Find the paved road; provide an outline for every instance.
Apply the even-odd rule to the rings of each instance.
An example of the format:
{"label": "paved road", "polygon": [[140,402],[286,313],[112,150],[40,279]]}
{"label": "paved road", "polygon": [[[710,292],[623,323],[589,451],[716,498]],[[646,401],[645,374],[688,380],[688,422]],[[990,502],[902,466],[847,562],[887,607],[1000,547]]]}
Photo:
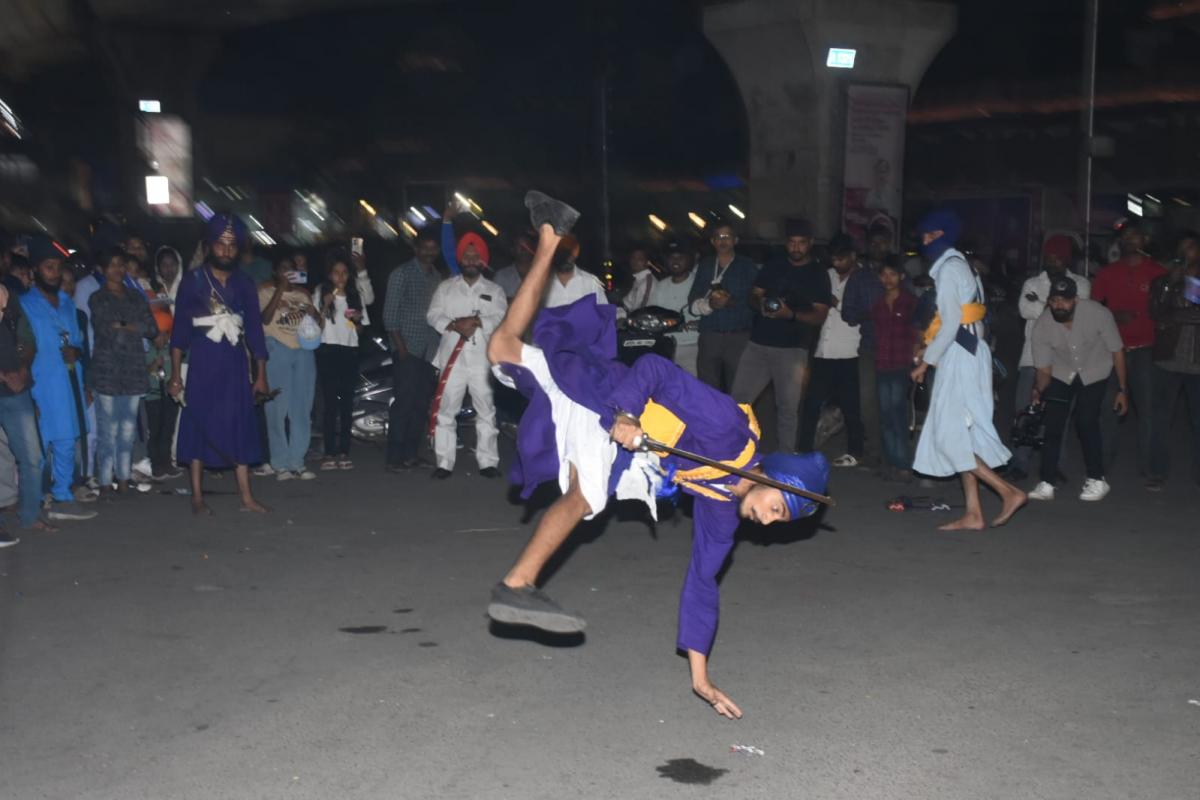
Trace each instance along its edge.
{"label": "paved road", "polygon": [[[548,584],[552,595],[590,618],[586,642],[547,642],[492,633],[483,615],[487,592],[528,534],[522,508],[507,501],[499,483],[460,473],[448,482],[383,474],[378,453],[359,451],[360,469],[305,483],[262,483],[262,497],[277,510],[265,518],[237,512],[234,496],[214,496],[215,519],[194,520],[180,497],[147,496],[103,508],[103,517],[0,553],[0,798],[174,799],[179,798],[671,798],[1110,798],[1193,799],[1200,795],[1200,560],[1196,489],[1176,483],[1163,495],[1147,496],[1126,478],[1105,503],[1089,506],[1070,499],[1026,510],[1006,529],[982,534],[936,534],[937,514],[883,511],[884,486],[863,473],[838,474],[833,490],[842,502],[819,529],[783,530],[741,542],[723,585],[723,624],[714,658],[715,678],[747,711],[741,723],[723,721],[690,695],[685,662],[673,653],[676,598],[689,547],[688,521],[677,517],[656,527],[617,515],[578,534],[577,547]],[[757,746],[762,756],[730,753],[733,744]]]}

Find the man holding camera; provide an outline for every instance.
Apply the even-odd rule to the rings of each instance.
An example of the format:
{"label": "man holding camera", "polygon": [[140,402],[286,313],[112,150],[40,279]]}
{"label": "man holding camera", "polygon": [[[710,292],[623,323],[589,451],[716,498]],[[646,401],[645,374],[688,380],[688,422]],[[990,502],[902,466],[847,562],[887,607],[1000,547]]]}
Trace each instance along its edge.
{"label": "man holding camera", "polygon": [[1083,501],[1099,501],[1107,495],[1110,487],[1105,478],[1100,418],[1109,376],[1114,370],[1119,388],[1113,410],[1122,415],[1128,410],[1126,364],[1122,340],[1112,313],[1098,302],[1078,297],[1078,287],[1073,279],[1064,275],[1053,278],[1048,293],[1047,308],[1035,323],[1031,333],[1032,360],[1037,371],[1033,396],[1034,402],[1045,402],[1045,440],[1042,448],[1041,481],[1028,497],[1035,500],[1053,500],[1055,493],[1054,485],[1065,427],[1073,402],[1077,430],[1080,437],[1087,473],[1080,497]]}
{"label": "man holding camera", "polygon": [[811,224],[806,220],[799,219],[786,222],[786,255],[771,260],[758,274],[750,294],[749,305],[754,312],[750,338],[739,365],[731,393],[737,402],[753,404],[769,384],[773,384],[777,410],[777,443],[780,450],[795,451],[797,444],[797,431],[804,376],[810,350],[833,302],[829,275],[812,256],[813,234]]}
{"label": "man holding camera", "polygon": [[715,252],[714,256],[702,260],[697,269],[687,308],[689,314],[699,318],[699,333],[697,363],[697,376],[705,383],[723,392],[728,391],[733,383],[747,340],[753,317],[748,301],[757,271],[756,265],[748,258],[736,253],[737,236],[733,226],[727,223],[718,223],[713,227],[710,240]]}

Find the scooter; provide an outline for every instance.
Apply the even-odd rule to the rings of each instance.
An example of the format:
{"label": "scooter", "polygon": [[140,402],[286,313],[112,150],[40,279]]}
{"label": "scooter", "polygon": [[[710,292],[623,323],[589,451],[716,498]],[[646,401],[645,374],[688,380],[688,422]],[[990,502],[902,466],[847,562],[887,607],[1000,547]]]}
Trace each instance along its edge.
{"label": "scooter", "polygon": [[623,363],[631,365],[642,355],[653,353],[673,361],[676,347],[675,339],[668,334],[680,330],[684,324],[682,314],[658,306],[648,306],[631,312],[618,332],[617,357]]}

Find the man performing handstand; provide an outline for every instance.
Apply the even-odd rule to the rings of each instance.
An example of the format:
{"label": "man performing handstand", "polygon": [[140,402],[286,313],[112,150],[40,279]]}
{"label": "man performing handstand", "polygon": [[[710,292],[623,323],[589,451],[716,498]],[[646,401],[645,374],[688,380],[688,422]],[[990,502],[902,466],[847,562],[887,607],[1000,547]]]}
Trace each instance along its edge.
{"label": "man performing handstand", "polygon": [[709,680],[708,660],[717,628],[719,597],[716,576],[731,551],[740,516],[762,525],[810,516],[817,508],[810,499],[674,455],[642,452],[645,439],[691,451],[803,491],[824,492],[829,468],[822,455],[758,454],[759,429],[752,412],[659,356],[645,355],[629,368],[615,360],[615,315],[613,306],[599,305],[590,296],[564,307],[541,310],[530,345],[522,341],[538,310],[560,242],[579,216],[572,208],[533,191],[525,198],[539,242],[532,266],[490,343],[487,352],[499,380],[516,386],[531,399],[518,431],[518,458],[513,479],[523,484],[526,498],[540,482],[557,479],[564,494],[545,512],[515,565],[493,590],[488,615],[497,622],[532,626],[556,633],[579,632],[586,624],[582,618],[564,610],[535,586],[543,567],[579,522],[603,510],[610,495],[644,500],[654,514],[656,496],[665,482],[695,496],[692,556],[681,594],[677,647],[688,656],[693,691],[726,718],[740,718],[743,712]]}

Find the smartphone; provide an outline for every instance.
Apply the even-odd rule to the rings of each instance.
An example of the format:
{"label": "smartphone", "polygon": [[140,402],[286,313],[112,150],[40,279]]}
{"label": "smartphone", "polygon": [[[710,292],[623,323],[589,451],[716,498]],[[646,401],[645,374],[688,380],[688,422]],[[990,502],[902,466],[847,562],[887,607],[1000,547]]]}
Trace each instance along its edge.
{"label": "smartphone", "polygon": [[364,239],[361,237],[352,237],[351,242],[351,254],[354,256],[363,256]]}
{"label": "smartphone", "polygon": [[289,271],[286,275],[289,282],[293,284],[307,284],[308,280],[307,271]]}

